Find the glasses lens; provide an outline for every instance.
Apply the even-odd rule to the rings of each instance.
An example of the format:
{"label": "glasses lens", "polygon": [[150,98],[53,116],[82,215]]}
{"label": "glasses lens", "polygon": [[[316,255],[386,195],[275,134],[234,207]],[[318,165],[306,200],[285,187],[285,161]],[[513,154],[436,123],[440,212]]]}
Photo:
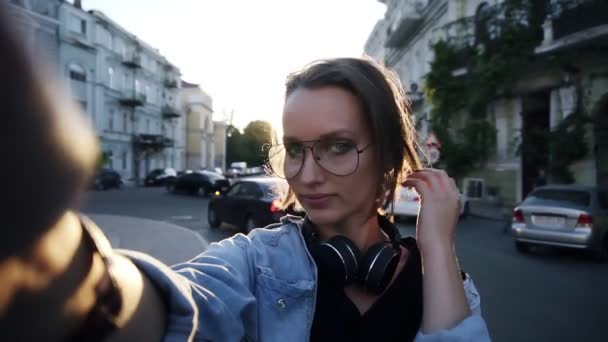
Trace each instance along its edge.
{"label": "glasses lens", "polygon": [[268,154],[268,163],[270,168],[274,174],[281,178],[288,179],[292,178],[298,174],[303,163],[304,153],[303,146],[298,144],[281,144],[269,147]]}
{"label": "glasses lens", "polygon": [[352,174],[358,166],[358,160],[359,156],[354,143],[348,141],[334,140],[330,140],[324,141],[322,140],[313,146],[313,151],[315,159],[320,166],[327,171],[335,175],[342,176]]}

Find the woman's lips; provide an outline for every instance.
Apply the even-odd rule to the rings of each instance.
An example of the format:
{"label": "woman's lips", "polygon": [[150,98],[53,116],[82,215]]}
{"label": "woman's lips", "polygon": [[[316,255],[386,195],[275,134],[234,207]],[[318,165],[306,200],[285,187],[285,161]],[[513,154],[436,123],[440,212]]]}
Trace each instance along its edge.
{"label": "woman's lips", "polygon": [[329,203],[329,201],[333,195],[329,194],[310,194],[306,195],[302,195],[300,196],[303,206],[309,207],[313,209],[319,209],[327,207]]}

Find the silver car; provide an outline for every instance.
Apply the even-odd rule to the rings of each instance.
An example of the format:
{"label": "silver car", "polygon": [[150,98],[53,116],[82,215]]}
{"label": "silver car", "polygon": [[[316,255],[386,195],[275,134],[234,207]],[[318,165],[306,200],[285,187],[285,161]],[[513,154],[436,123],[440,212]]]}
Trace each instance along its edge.
{"label": "silver car", "polygon": [[608,257],[608,191],[590,187],[566,185],[550,185],[537,188],[527,196],[525,200],[513,210],[511,232],[515,239],[515,244],[518,251],[527,252],[531,244],[555,246],[589,250],[593,252],[599,259],[605,261]]}

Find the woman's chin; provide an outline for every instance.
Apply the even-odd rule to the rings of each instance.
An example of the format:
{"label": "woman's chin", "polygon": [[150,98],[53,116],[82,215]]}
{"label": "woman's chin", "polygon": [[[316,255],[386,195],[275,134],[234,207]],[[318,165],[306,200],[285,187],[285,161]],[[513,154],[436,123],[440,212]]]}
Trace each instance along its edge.
{"label": "woman's chin", "polygon": [[329,208],[325,208],[321,209],[317,208],[305,208],[305,211],[310,220],[317,225],[326,225],[335,223],[338,219],[338,214],[336,211]]}

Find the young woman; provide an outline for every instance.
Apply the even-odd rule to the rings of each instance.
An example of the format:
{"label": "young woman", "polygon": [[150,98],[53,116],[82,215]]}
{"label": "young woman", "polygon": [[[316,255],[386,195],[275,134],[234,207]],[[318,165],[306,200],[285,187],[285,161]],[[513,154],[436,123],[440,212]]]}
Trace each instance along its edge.
{"label": "young woman", "polygon": [[[197,258],[170,268],[141,253],[111,250],[103,234],[91,222],[72,211],[94,169],[97,148],[92,131],[77,118],[81,114],[42,80],[6,27],[7,20],[0,20],[0,49],[12,54],[0,54],[0,65],[5,69],[0,90],[4,96],[2,142],[20,141],[22,148],[7,149],[5,160],[18,173],[2,174],[2,179],[12,179],[3,192],[3,235],[0,245],[0,340],[63,340],[88,341],[102,340],[229,341],[381,340],[456,341],[489,341],[488,331],[480,315],[478,295],[469,277],[461,275],[454,253],[453,238],[460,200],[454,182],[441,170],[421,169],[413,144],[413,129],[408,119],[407,106],[398,82],[384,68],[364,59],[337,59],[318,62],[288,77],[283,119],[284,140],[271,146],[268,159],[275,173],[289,181],[290,191],[286,204],[297,202],[306,213],[306,219],[287,216],[277,225],[214,243]],[[378,211],[382,203],[393,196],[400,181],[416,189],[423,199],[417,226],[417,239],[401,239],[395,226]]]}

